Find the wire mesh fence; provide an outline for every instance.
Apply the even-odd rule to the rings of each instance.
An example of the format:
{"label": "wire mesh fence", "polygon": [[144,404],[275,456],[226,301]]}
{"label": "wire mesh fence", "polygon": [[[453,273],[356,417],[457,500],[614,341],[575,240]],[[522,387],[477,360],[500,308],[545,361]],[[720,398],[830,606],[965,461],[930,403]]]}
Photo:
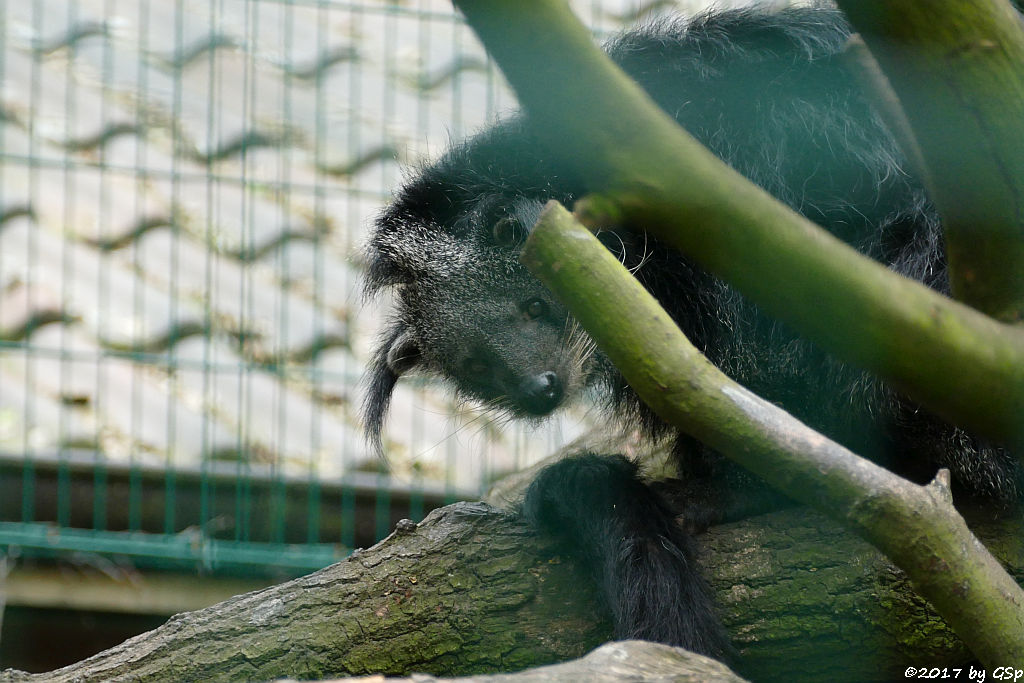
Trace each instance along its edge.
{"label": "wire mesh fence", "polygon": [[480,50],[447,5],[287,1],[11,0],[0,4],[2,104],[0,154],[0,545],[25,553],[102,552],[132,557],[137,563],[257,572],[309,570],[384,534],[398,517],[420,517],[427,506],[479,493],[489,469],[515,466],[516,445],[477,427],[468,447],[446,437],[458,424],[436,416],[452,412],[443,394],[418,386],[405,389],[389,433],[390,470],[363,444],[356,407],[366,340],[377,313],[361,306],[358,285],[360,232],[398,179],[398,161],[431,153],[448,138],[483,124],[510,100]]}

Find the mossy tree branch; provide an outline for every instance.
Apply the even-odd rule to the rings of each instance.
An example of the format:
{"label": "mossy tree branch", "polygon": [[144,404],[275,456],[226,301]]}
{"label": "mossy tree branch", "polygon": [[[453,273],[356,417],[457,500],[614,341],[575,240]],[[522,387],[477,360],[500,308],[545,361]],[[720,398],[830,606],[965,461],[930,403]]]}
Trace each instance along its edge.
{"label": "mossy tree branch", "polygon": [[838,4],[861,35],[898,96],[919,145],[926,171],[923,175],[931,195],[942,215],[953,293],[959,299],[999,319],[1011,322],[1024,321],[1024,30],[1019,15],[1008,0],[839,0]]}
{"label": "mossy tree branch", "polygon": [[659,236],[728,281],[769,311],[842,357],[889,378],[916,399],[947,419],[1024,448],[1024,330],[1003,324],[902,277],[859,254],[738,175],[683,131],[595,46],[590,35],[561,0],[455,0],[503,70],[534,122],[542,143],[566,159],[571,159],[593,188],[601,188],[605,202],[590,203],[582,214],[599,221],[610,213]]}
{"label": "mossy tree branch", "polygon": [[[901,566],[978,657],[991,666],[1012,660],[1024,651],[1024,593],[969,530],[952,505],[946,473],[928,486],[915,485],[848,451],[732,381],[694,348],[659,304],[612,254],[557,202],[550,202],[526,242],[521,260],[563,301],[646,403],[666,421],[735,460],[778,489],[851,527]],[[623,324],[622,311],[629,311],[628,325]]]}
{"label": "mossy tree branch", "polygon": [[[317,679],[329,676],[429,672],[438,675],[506,671],[576,657],[606,640],[612,631],[606,614],[595,608],[596,593],[579,567],[558,556],[551,540],[536,536],[512,516],[484,505],[463,503],[434,511],[417,527],[406,524],[388,539],[320,572],[170,619],[165,625],[72,666],[42,675],[0,670],[0,682],[140,681]],[[972,660],[969,653],[932,609],[909,589],[907,578],[871,547],[826,518],[804,509],[792,509],[717,527],[700,537],[702,562],[748,675],[762,682],[897,680],[909,663],[954,667]],[[1024,549],[1019,540],[1019,520],[994,521],[988,513],[975,520],[978,533],[1020,577],[1024,576]],[[677,656],[669,663],[682,675]]]}

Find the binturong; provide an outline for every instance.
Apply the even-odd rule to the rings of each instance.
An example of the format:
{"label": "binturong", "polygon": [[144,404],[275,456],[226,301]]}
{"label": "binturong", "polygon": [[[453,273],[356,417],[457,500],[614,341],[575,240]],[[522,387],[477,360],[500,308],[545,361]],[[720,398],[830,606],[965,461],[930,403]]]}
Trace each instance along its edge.
{"label": "binturong", "polygon": [[[550,293],[517,259],[521,245],[547,199],[568,205],[592,189],[536,142],[529,119],[520,113],[499,122],[457,145],[410,177],[376,221],[367,248],[366,293],[392,289],[396,303],[370,364],[363,415],[370,440],[378,445],[392,391],[401,376],[413,371],[443,377],[457,393],[517,418],[538,420],[589,392],[622,427],[641,426],[652,439],[671,437],[680,479],[665,483],[642,480],[635,464],[618,454],[582,453],[543,469],[528,491],[521,512],[542,533],[556,534],[591,569],[614,621],[617,637],[655,640],[718,656],[731,649],[696,563],[691,534],[713,524],[762,511],[785,502],[750,475],[693,439],[673,432],[638,399],[609,360]],[[606,45],[610,56],[689,132],[754,183],[873,259],[942,293],[949,290],[938,215],[893,139],[838,58],[850,31],[839,12],[821,7],[774,11],[755,9],[722,11],[657,23],[621,34]],[[951,469],[957,495],[982,497],[1001,506],[1020,500],[1022,467],[1006,450],[936,418],[876,378],[842,364],[754,306],[731,288],[635,226],[601,232],[598,236],[660,302],[692,342],[729,376],[846,447],[918,482],[932,477],[940,466]]]}

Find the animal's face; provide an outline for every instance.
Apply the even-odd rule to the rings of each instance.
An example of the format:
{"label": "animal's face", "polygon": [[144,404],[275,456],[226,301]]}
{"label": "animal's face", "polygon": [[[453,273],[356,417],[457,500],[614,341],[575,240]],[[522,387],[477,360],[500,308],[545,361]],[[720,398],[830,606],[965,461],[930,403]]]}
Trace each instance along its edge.
{"label": "animal's face", "polygon": [[542,200],[496,193],[466,196],[448,187],[418,195],[408,192],[381,217],[369,245],[368,291],[392,287],[397,305],[389,327],[375,354],[366,403],[366,416],[371,438],[378,438],[389,396],[399,376],[416,369],[447,378],[461,396],[476,399],[518,417],[546,416],[579,391],[585,383],[592,344],[550,292],[518,262],[522,242],[541,210]]}

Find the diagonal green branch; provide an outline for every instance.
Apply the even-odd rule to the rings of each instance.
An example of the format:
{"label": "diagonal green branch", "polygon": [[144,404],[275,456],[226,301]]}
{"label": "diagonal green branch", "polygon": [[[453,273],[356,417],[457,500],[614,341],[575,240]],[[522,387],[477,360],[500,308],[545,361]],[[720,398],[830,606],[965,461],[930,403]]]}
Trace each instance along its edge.
{"label": "diagonal green branch", "polygon": [[1007,0],[884,0],[839,0],[839,4],[859,32],[890,82],[913,129],[927,170],[925,174],[931,196],[942,213],[954,296],[1004,321],[1024,321],[1024,31],[1019,15]]}
{"label": "diagonal green branch", "polygon": [[859,254],[774,199],[722,163],[670,119],[594,45],[590,35],[561,0],[455,0],[512,83],[544,143],[556,154],[573,159],[579,172],[634,224],[640,225],[689,255],[773,313],[844,358],[892,379],[916,399],[944,417],[1024,449],[1024,330],[1000,323],[900,276]]}
{"label": "diagonal green branch", "polygon": [[729,379],[693,347],[658,303],[598,241],[557,203],[551,201],[525,244],[521,260],[562,300],[648,405],[663,419],[727,455],[785,493],[845,523],[895,561],[981,660],[993,667],[1013,660],[1024,650],[1024,592],[973,535],[953,507],[946,478],[920,487],[860,458]]}

